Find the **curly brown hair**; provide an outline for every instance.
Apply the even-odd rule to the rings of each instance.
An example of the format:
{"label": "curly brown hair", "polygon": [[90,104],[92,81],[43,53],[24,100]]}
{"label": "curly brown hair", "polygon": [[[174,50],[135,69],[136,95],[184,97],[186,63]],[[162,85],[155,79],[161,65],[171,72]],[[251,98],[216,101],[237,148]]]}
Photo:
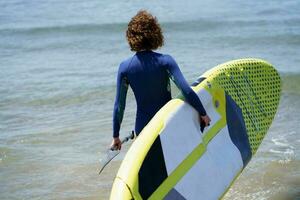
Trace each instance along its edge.
{"label": "curly brown hair", "polygon": [[132,18],[128,25],[128,27],[126,33],[127,40],[129,44],[132,51],[153,50],[154,50],[164,45],[164,39],[161,28],[156,18],[156,17],[153,16],[148,12],[144,10],[141,10]]}

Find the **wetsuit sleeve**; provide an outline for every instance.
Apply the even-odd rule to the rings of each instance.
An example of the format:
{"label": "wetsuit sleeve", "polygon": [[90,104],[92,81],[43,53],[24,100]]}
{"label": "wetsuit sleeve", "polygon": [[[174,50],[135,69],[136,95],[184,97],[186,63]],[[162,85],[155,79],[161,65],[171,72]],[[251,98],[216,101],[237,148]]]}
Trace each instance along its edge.
{"label": "wetsuit sleeve", "polygon": [[128,87],[128,83],[125,73],[122,69],[122,65],[120,65],[117,77],[117,88],[115,101],[114,105],[113,116],[113,137],[119,137],[119,133],[121,124],[123,117],[124,112],[126,103],[126,99]]}
{"label": "wetsuit sleeve", "polygon": [[186,101],[191,105],[198,111],[201,116],[205,116],[206,114],[206,112],[200,100],[197,95],[192,89],[187,82],[183,76],[183,75],[174,59],[170,56],[167,56],[167,71],[171,79],[181,91]]}

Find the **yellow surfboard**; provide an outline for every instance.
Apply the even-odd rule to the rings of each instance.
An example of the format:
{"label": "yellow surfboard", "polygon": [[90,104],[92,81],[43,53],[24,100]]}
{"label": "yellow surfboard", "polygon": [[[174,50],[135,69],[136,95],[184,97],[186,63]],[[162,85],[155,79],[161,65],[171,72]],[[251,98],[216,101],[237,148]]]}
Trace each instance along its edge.
{"label": "yellow surfboard", "polygon": [[281,82],[279,74],[270,63],[259,59],[240,59],[221,64],[204,73],[192,86],[199,97],[212,120],[211,125],[201,132],[197,113],[189,104],[184,102],[182,97],[171,100],[158,112],[144,129],[130,148],[123,161],[113,184],[110,200],[142,199],[174,199],[179,200],[184,199],[195,200],[199,199],[212,200],[221,198],[248,163],[256,152],[272,122],[278,107],[281,89]]}

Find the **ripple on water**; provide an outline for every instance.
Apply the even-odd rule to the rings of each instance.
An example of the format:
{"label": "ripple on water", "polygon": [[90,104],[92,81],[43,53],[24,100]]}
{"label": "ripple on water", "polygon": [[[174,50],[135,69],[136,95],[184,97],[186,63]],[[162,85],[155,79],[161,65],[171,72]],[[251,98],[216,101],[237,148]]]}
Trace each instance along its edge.
{"label": "ripple on water", "polygon": [[[235,199],[249,199],[274,199],[272,197],[276,197],[277,200],[286,200],[285,197],[299,197],[300,181],[300,174],[299,170],[300,162],[299,160],[292,160],[288,162],[282,162],[275,160],[258,167],[256,167],[256,171],[247,170],[243,172],[225,196],[224,200]],[[250,162],[249,167],[252,167]]]}

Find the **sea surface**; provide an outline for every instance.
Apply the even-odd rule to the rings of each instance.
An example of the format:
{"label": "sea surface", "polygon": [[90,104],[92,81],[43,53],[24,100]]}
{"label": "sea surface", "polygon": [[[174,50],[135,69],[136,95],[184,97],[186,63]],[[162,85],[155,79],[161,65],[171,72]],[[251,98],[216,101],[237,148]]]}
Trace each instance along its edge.
{"label": "sea surface", "polygon": [[[250,57],[262,58],[272,63],[281,74],[283,85],[280,105],[273,123],[258,152],[227,194],[224,199],[229,200],[257,200],[289,200],[300,199],[300,4],[300,0],[263,0],[259,1],[225,0],[195,0],[185,1],[179,0],[161,1],[117,0],[0,0],[0,200],[29,199],[73,199],[108,199],[113,180],[126,151],[131,144],[125,145],[120,155],[109,164],[101,176],[98,175],[98,160],[104,156],[112,138],[112,111],[115,92],[116,74],[120,61],[134,54],[128,48],[125,36],[127,23],[138,10],[147,9],[157,17],[162,26],[165,38],[165,46],[157,51],[173,55],[180,66],[187,80],[191,83],[205,71],[218,64],[234,59]],[[134,126],[136,104],[130,89],[121,134],[125,137]]]}

